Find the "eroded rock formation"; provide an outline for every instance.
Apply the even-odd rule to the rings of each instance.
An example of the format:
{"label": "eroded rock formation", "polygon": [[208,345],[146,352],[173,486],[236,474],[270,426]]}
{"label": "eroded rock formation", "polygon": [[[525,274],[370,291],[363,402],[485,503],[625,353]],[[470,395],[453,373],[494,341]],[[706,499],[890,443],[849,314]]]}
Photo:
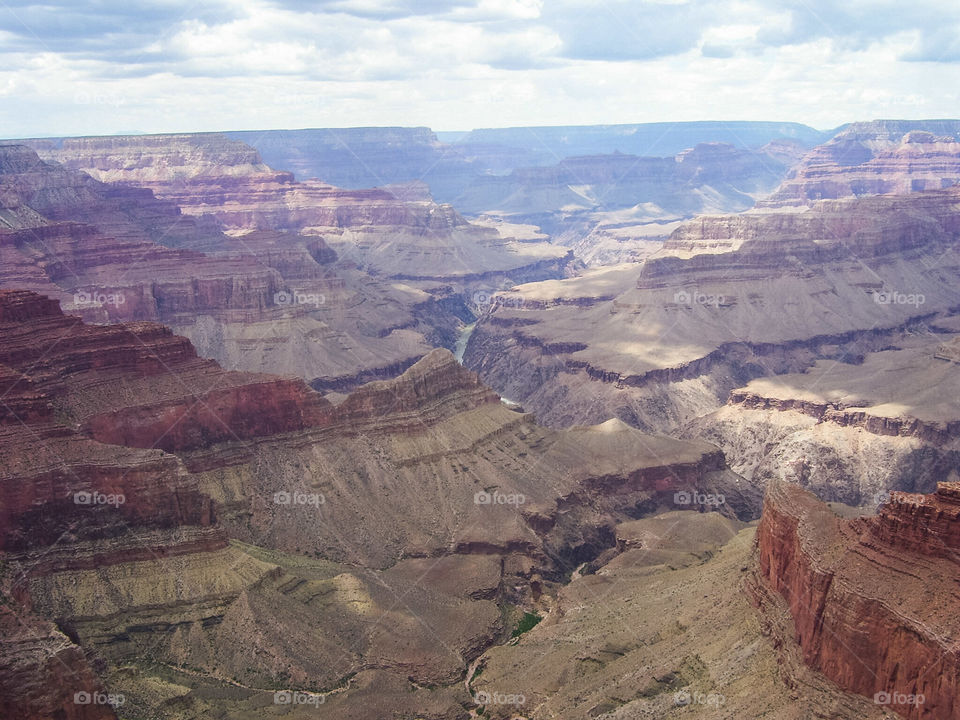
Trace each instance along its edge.
{"label": "eroded rock formation", "polygon": [[[945,482],[931,495],[894,493],[876,516],[844,520],[809,493],[792,484],[776,483],[769,487],[757,538],[759,573],[762,585],[786,599],[805,662],[850,691],[876,698],[876,702],[908,718],[955,718],[960,716],[957,700],[960,665],[956,649],[958,594],[958,532],[960,528],[960,485]],[[763,607],[768,603],[761,588],[755,599]]]}
{"label": "eroded rock formation", "polygon": [[820,199],[882,194],[905,194],[927,190],[938,190],[958,184],[960,177],[960,122],[953,120],[907,121],[881,120],[850,124],[828,142],[811,150],[773,195],[760,205],[771,207],[809,204]]}
{"label": "eroded rock formation", "polygon": [[[935,392],[918,392],[917,378],[940,378],[953,365],[942,357],[958,329],[958,191],[950,190],[919,194],[824,201],[805,211],[761,212],[693,220],[676,230],[661,252],[644,262],[599,269],[575,279],[524,285],[502,294],[478,325],[465,352],[465,362],[493,386],[552,425],[563,426],[615,417],[648,430],[685,433],[719,443],[748,478],[763,464],[757,479],[793,471],[833,486],[831,499],[869,503],[873,494],[891,488],[924,490],[956,468],[956,412]],[[823,412],[799,408],[804,384],[841,393],[861,373],[869,380],[858,391],[879,409],[829,408],[830,399],[819,399]],[[761,414],[749,382],[764,376],[775,386],[777,376],[788,376],[777,397],[793,402],[794,412],[777,414],[770,403]],[[884,349],[892,351],[869,362],[882,376],[859,365]],[[869,459],[878,453],[894,461],[878,465]],[[733,406],[713,418],[735,390]],[[781,440],[790,434],[799,442],[792,448]]]}
{"label": "eroded rock formation", "polygon": [[[577,566],[617,547],[615,525],[672,504],[677,491],[723,493],[728,499],[724,511],[749,514],[756,501],[726,468],[722,454],[709,444],[649,436],[617,422],[563,432],[542,429],[529,415],[510,410],[445,350],[435,350],[396,379],[369,384],[334,405],[299,380],[228,371],[198,357],[189,342],[152,323],[92,326],[62,312],[54,301],[26,291],[1,291],[0,296],[0,381],[5,397],[0,433],[0,551],[3,586],[13,612],[40,627],[52,620],[67,637],[44,629],[50,645],[76,668],[74,679],[42,694],[16,684],[18,675],[36,665],[31,646],[11,634],[0,670],[0,687],[39,713],[67,702],[57,693],[107,691],[125,702],[124,712],[205,714],[226,687],[244,690],[228,702],[235,713],[270,701],[272,691],[292,687],[343,718],[404,710],[453,718],[472,702],[458,681],[468,663],[508,633],[502,608],[530,605]],[[71,707],[65,717],[109,717],[110,709]]]}
{"label": "eroded rock formation", "polygon": [[215,217],[223,228],[237,235],[256,230],[285,230],[319,236],[336,250],[379,275],[396,279],[444,281],[483,278],[489,283],[496,274],[517,277],[556,274],[567,252],[540,242],[522,242],[502,237],[496,230],[471,225],[450,206],[433,203],[426,186],[344,190],[318,180],[295,181],[293,173],[269,169],[250,146],[218,134],[65,139],[58,148],[41,150],[44,156],[109,183],[148,188],[164,199],[173,200],[187,215]]}
{"label": "eroded rock formation", "polygon": [[[43,291],[61,301],[68,310],[93,321],[162,320],[191,337],[203,352],[230,366],[248,370],[270,369],[351,388],[367,379],[407,367],[431,349],[433,342],[451,342],[458,321],[456,303],[445,305],[443,300],[454,291],[441,285],[434,295],[414,287],[378,280],[350,264],[336,265],[337,255],[321,238],[274,231],[249,233],[241,240],[230,240],[211,219],[183,215],[171,201],[159,200],[146,189],[100,183],[83,173],[43,163],[28,148],[3,145],[0,180],[0,281],[6,286]],[[161,143],[158,149],[148,144],[137,158],[158,174],[157,164],[188,160]],[[238,162],[240,170],[258,171],[238,150],[222,160]],[[212,168],[228,176],[232,166]]]}

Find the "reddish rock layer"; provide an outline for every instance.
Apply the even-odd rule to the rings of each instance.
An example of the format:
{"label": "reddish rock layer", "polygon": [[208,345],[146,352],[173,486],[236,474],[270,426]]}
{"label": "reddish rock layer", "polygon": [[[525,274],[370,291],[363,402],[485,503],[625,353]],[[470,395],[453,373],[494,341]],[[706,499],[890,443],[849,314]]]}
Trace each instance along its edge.
{"label": "reddish rock layer", "polygon": [[42,620],[25,609],[15,609],[8,605],[9,598],[3,595],[0,599],[0,717],[22,720],[116,720],[117,715],[109,704],[86,701],[109,699],[101,682],[89,665],[82,650],[49,622]]}
{"label": "reddish rock layer", "polygon": [[[951,719],[960,717],[960,657],[953,640],[960,629],[960,602],[958,556],[954,553],[958,540],[958,485],[944,482],[933,496],[895,495],[878,516],[844,521],[809,493],[794,485],[775,483],[769,487],[757,538],[759,576],[770,588],[784,597],[793,616],[796,640],[802,648],[805,661],[848,690],[869,696],[888,692],[894,699],[889,708],[907,718]],[[905,697],[923,695],[923,702],[911,704]]]}
{"label": "reddish rock layer", "polygon": [[960,124],[956,121],[876,121],[852,124],[828,142],[811,150],[773,196],[760,204],[773,207],[808,204],[820,199],[837,198],[854,195],[903,194],[949,187],[960,183]]}
{"label": "reddish rock layer", "polygon": [[[85,325],[79,318],[63,315],[55,305],[27,291],[0,291],[0,362],[29,376],[33,387],[52,396],[57,404],[82,423],[93,439],[112,444],[177,451],[299,430],[327,422],[331,405],[299,380],[222,370],[215,362],[198,358],[190,342],[162,326],[146,323],[103,326]],[[3,322],[7,316],[16,316],[17,322]]]}
{"label": "reddish rock layer", "polygon": [[[369,384],[334,407],[299,381],[224,370],[197,357],[191,345],[152,323],[91,327],[29,291],[2,291],[0,295],[0,387],[34,413],[28,420],[13,414],[0,423],[0,547],[3,568],[12,569],[16,604],[53,618],[107,668],[139,658],[186,666],[205,682],[271,683],[288,674],[296,683],[309,683],[320,672],[327,688],[371,662],[419,682],[457,682],[466,663],[496,639],[502,620],[494,601],[519,603],[548,576],[553,577],[613,546],[613,523],[661,503],[678,489],[730,482],[721,455],[712,446],[644,435],[619,423],[558,434],[538,427],[531,416],[509,410],[446,350],[435,350],[397,379]],[[348,568],[328,578],[329,562],[345,561],[390,580],[412,556],[430,567],[447,566],[438,582],[459,592],[437,595],[437,588],[416,588],[416,606],[434,608],[430,639],[444,631],[436,651],[416,620],[395,606],[393,587],[410,587],[427,577],[417,564],[394,585],[369,582]],[[23,668],[35,666],[29,644],[12,645],[10,660],[0,660],[0,687],[9,688]],[[283,569],[246,545],[225,547],[227,534],[267,549],[299,554],[309,568],[301,578],[296,565]],[[400,633],[367,633],[383,607]],[[335,628],[291,643],[291,627]],[[313,507],[276,499],[301,493],[318,498]],[[55,708],[60,696],[48,691],[37,700]],[[493,498],[524,496],[522,509]]]}

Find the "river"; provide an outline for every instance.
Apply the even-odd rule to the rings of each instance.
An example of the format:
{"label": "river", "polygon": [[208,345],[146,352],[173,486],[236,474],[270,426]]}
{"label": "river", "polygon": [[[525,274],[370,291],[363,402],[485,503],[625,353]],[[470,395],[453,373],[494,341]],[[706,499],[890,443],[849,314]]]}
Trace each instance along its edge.
{"label": "river", "polygon": [[469,339],[473,332],[476,326],[475,321],[474,323],[464,326],[455,344],[454,354],[458,362],[462,364],[465,352]]}
{"label": "river", "polygon": [[[466,348],[470,338],[476,327],[476,322],[463,327],[455,344],[454,354],[457,361],[462,365]],[[510,407],[519,407],[519,403],[502,396],[501,397],[501,402]]]}

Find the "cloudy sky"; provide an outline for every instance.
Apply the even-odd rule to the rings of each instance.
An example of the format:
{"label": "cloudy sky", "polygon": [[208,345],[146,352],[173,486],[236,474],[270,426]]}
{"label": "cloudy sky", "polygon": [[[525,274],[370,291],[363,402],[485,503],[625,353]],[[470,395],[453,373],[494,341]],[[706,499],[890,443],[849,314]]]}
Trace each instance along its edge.
{"label": "cloudy sky", "polygon": [[424,124],[440,131],[516,125],[552,125],[714,119],[792,120],[826,129],[854,119],[960,117],[960,4],[955,0],[577,0],[50,0],[43,3],[0,0],[0,137],[204,130]]}

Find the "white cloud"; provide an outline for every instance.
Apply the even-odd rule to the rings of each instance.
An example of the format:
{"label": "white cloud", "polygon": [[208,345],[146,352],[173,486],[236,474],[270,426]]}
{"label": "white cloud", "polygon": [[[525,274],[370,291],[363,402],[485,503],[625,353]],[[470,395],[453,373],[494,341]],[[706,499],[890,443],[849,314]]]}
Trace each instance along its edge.
{"label": "white cloud", "polygon": [[957,116],[958,11],[953,0],[915,0],[908,9],[893,0],[802,0],[737,0],[722,5],[704,0],[325,0],[262,0],[204,5],[201,12],[184,0],[149,0],[141,4],[108,0],[89,10],[62,0],[49,0],[42,7],[18,0],[0,10],[0,134],[15,136],[62,134],[395,124],[457,129],[486,126],[718,119],[796,120],[827,128],[849,120],[879,117]]}

